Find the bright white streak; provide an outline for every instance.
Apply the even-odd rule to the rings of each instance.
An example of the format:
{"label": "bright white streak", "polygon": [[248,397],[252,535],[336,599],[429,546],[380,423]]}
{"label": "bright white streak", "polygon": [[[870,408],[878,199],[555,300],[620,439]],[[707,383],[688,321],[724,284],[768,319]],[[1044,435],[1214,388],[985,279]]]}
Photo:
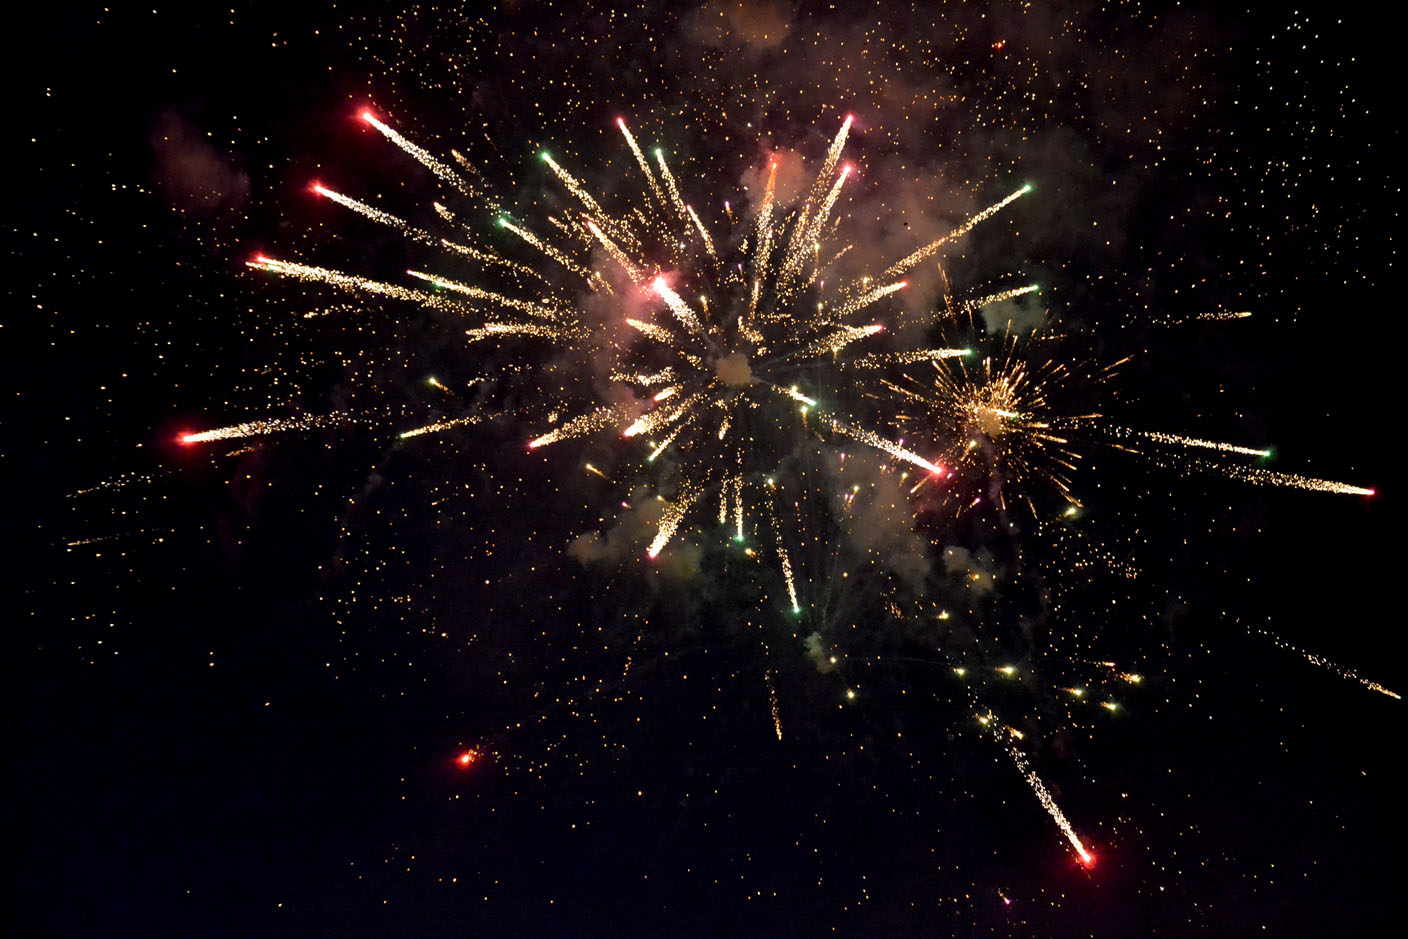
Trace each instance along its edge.
{"label": "bright white streak", "polygon": [[430,153],[408,140],[392,128],[380,121],[369,111],[363,111],[361,115],[364,121],[370,124],[400,148],[427,167],[438,177],[454,187],[467,197],[475,194],[473,188],[449,167],[438,160]]}
{"label": "bright white streak", "polygon": [[646,158],[639,148],[635,139],[622,118],[617,118],[617,125],[625,137],[628,145],[643,173],[652,192],[662,207],[665,203],[664,197]]}
{"label": "bright white streak", "polygon": [[562,440],[584,435],[603,429],[620,419],[621,412],[615,407],[601,407],[589,413],[572,418],[545,434],[530,441],[528,445],[531,450]]}
{"label": "bright white streak", "polygon": [[700,492],[685,490],[676,502],[668,503],[662,516],[659,529],[647,550],[647,556],[652,560],[656,558],[675,532],[689,508],[698,497]]}
{"label": "bright white streak", "polygon": [[974,227],[1032,189],[1028,184],[995,204],[973,216],[947,235],[917,250],[902,260],[893,265],[882,274],[880,279],[887,279],[910,269],[915,265],[934,254],[945,244],[964,235]]}
{"label": "bright white streak", "polygon": [[1029,767],[1025,758],[1017,749],[1009,747],[1008,752],[1021,773],[1033,790],[1043,807],[1066,837],[1083,863],[1088,866],[1094,858],[1089,853],[1038,775]]}
{"label": "bright white streak", "polygon": [[1257,449],[1218,442],[1158,432],[1142,432],[1143,436],[1161,443],[1185,446],[1199,447],[1217,450],[1224,452],[1263,458],[1271,454],[1270,449]]}
{"label": "bright white streak", "polygon": [[313,188],[315,192],[378,223],[394,228],[414,240],[431,245],[439,245],[439,240],[426,232],[411,225],[400,218],[375,208],[369,205],[318,184],[314,184]]}
{"label": "bright white streak", "polygon": [[690,308],[662,277],[656,277],[652,284],[653,288],[665,302],[673,314],[693,332],[701,336],[705,334],[705,327]]}

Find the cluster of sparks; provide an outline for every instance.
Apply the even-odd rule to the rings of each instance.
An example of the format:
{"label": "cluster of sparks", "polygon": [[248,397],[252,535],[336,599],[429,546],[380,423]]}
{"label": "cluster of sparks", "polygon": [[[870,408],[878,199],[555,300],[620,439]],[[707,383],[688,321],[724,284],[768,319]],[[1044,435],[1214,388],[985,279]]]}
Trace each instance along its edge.
{"label": "cluster of sparks", "polygon": [[[459,195],[489,207],[496,221],[485,234],[438,202],[434,213],[456,237],[443,237],[318,183],[312,191],[447,257],[471,273],[454,277],[408,270],[413,285],[391,283],[318,266],[260,256],[248,263],[258,270],[367,297],[385,297],[465,320],[468,343],[539,343],[553,350],[589,343],[610,351],[609,378],[628,393],[604,400],[545,401],[543,421],[526,445],[531,451],[589,435],[610,435],[642,448],[638,468],[667,462],[666,503],[645,554],[655,560],[696,510],[714,516],[739,543],[770,527],[790,608],[798,613],[807,603],[780,524],[773,473],[798,440],[859,443],[921,475],[914,487],[944,485],[955,475],[984,480],[973,502],[985,499],[1003,513],[1013,495],[1039,516],[1034,491],[1049,485],[1073,512],[1082,505],[1075,490],[1084,446],[1098,440],[1178,471],[1209,471],[1245,482],[1369,496],[1375,490],[1216,460],[1271,457],[1269,450],[1178,435],[1109,427],[1098,413],[1063,413],[1059,390],[1084,379],[1098,386],[1121,363],[1091,372],[1064,361],[1032,361],[1028,342],[1008,335],[995,355],[977,355],[970,344],[891,351],[877,347],[892,296],[907,288],[905,276],[1033,189],[1024,185],[872,276],[844,279],[832,264],[851,247],[837,242],[836,206],[856,167],[840,163],[853,119],[843,121],[804,196],[792,207],[778,200],[776,161],[750,215],[724,205],[729,224],[718,230],[688,201],[662,149],[644,152],[623,119],[616,122],[640,176],[635,201],[609,211],[566,166],[544,151],[541,161],[574,200],[572,209],[536,224],[511,216],[467,159],[455,152],[453,166],[419,147],[369,111],[362,119]],[[256,421],[181,436],[189,444],[338,426],[353,418],[334,413]],[[1021,751],[1004,739],[1003,748],[1085,866],[1095,860]],[[944,297],[954,318],[1040,291],[1036,284],[1015,285],[952,303]],[[475,424],[495,414],[445,418],[400,432],[403,439]],[[610,326],[611,338],[586,308],[602,304],[624,311]],[[783,737],[771,671],[767,681],[774,730]],[[1396,695],[1337,666],[1339,672],[1385,694]],[[456,759],[463,768],[480,759],[468,749]],[[923,379],[905,370],[926,367]]]}

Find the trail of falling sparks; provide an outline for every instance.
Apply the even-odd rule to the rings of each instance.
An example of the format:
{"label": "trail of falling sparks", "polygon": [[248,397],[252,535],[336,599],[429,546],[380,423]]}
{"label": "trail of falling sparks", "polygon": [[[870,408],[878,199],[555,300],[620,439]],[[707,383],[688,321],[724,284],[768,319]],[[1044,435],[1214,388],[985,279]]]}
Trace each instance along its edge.
{"label": "trail of falling sparks", "polygon": [[765,673],[765,678],[770,700],[771,714],[776,736],[780,742],[783,738],[783,734],[777,694],[774,684],[771,669],[767,669]]}
{"label": "trail of falling sparks", "polygon": [[1352,669],[1300,648],[1269,632],[1255,627],[1249,627],[1250,631],[1260,634],[1279,648],[1295,653],[1312,664],[1332,672],[1342,678],[1357,682],[1371,690],[1397,700],[1401,700],[1401,695],[1376,682],[1363,677]]}
{"label": "trail of falling sparks", "polygon": [[1031,191],[1033,187],[1029,184],[1018,190],[997,203],[971,217],[947,235],[917,250],[910,255],[888,268],[879,278],[883,280],[903,273],[934,254],[946,244],[965,235],[980,223],[998,212],[1016,199]]}
{"label": "trail of falling sparks", "polygon": [[1014,747],[1008,746],[1006,750],[1048,814],[1063,833],[1079,857],[1082,864],[1088,867],[1094,863],[1094,857],[1086,848],[1058,805],[1036,772],[1030,768],[1024,755]]}
{"label": "trail of falling sparks", "polygon": [[651,560],[655,559],[674,534],[687,511],[700,494],[698,491],[683,491],[675,501],[667,504],[661,519],[658,531],[647,550],[647,555]]}
{"label": "trail of falling sparks", "polygon": [[1178,446],[1196,447],[1217,450],[1222,452],[1264,458],[1269,457],[1273,451],[1269,449],[1259,449],[1159,432],[1139,432],[1141,436],[1148,438],[1157,442]]}
{"label": "trail of falling sparks", "polygon": [[372,220],[397,230],[413,240],[430,245],[436,245],[441,241],[422,230],[411,225],[398,217],[316,183],[311,187],[317,193]]}
{"label": "trail of falling sparks", "polygon": [[398,435],[398,439],[406,439],[428,434],[436,433],[456,427],[465,426],[471,426],[480,422],[485,418],[481,415],[473,415],[465,417],[439,421],[403,432]]}
{"label": "trail of falling sparks", "polygon": [[1364,496],[1371,497],[1376,495],[1376,489],[1355,486],[1335,481],[1236,465],[1223,465],[1211,464],[1200,461],[1192,461],[1192,466],[1219,474],[1229,478],[1255,485],[1288,487],[1335,494]]}
{"label": "trail of falling sparks", "polygon": [[428,168],[443,181],[449,184],[466,196],[475,195],[472,187],[448,166],[441,162],[427,151],[411,142],[389,126],[378,120],[371,111],[365,110],[361,114],[362,119],[375,128],[398,147]]}
{"label": "trail of falling sparks", "polygon": [[325,415],[308,414],[282,419],[261,419],[210,430],[184,434],[178,438],[180,443],[188,445],[213,441],[237,439],[291,431],[305,431],[342,425],[360,419],[345,412],[333,412]]}

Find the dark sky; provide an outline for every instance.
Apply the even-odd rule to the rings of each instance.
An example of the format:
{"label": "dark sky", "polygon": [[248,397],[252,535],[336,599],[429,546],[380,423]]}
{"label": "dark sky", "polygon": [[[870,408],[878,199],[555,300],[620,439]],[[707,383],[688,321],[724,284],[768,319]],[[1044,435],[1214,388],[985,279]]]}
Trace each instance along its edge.
{"label": "dark sky", "polygon": [[[13,935],[1376,935],[1403,929],[1401,704],[1296,654],[1287,643],[1399,690],[1394,413],[1397,137],[1378,25],[1326,5],[1226,11],[1219,4],[1104,6],[756,4],[683,10],[503,4],[481,13],[322,3],[123,11],[49,4],[15,24],[13,69],[5,343],[12,388],[0,465],[12,491],[8,924]],[[548,147],[598,192],[619,196],[630,184],[615,115],[680,158],[682,187],[717,217],[773,153],[814,165],[845,112],[859,117],[847,151],[862,173],[844,208],[859,271],[1030,180],[1036,196],[966,243],[948,273],[973,295],[1009,276],[1040,280],[1062,337],[1034,348],[1107,362],[1132,354],[1099,407],[1111,425],[1275,447],[1271,469],[1377,487],[1374,499],[1236,483],[1212,471],[1185,473],[1090,442],[1077,484],[1089,517],[1053,533],[1026,519],[1011,539],[980,513],[946,523],[925,496],[899,521],[869,502],[876,528],[832,535],[819,508],[794,556],[809,608],[796,625],[776,609],[777,577],[689,529],[659,568],[638,562],[640,490],[583,475],[581,463],[628,466],[610,440],[525,457],[530,422],[510,419],[404,442],[399,431],[487,404],[467,383],[528,354],[472,352],[435,316],[264,277],[243,263],[260,252],[390,279],[429,261],[423,248],[308,195],[313,178],[427,226],[437,180],[354,118],[368,105],[437,155],[462,149],[524,219],[561,209],[561,194],[531,154]],[[1021,749],[1099,860],[1082,869],[1004,750],[975,728],[973,699],[1029,732]],[[207,449],[178,446],[181,432],[294,414],[348,417]],[[910,614],[970,599],[970,620],[942,634],[891,618],[881,600],[904,595]],[[971,600],[942,559],[956,545],[998,572],[999,589]],[[953,681],[952,664],[1021,660],[1022,678]],[[793,635],[815,632],[847,662],[824,672]],[[1119,695],[1117,713],[1071,704],[1072,682]],[[938,283],[921,279],[894,322],[933,310]],[[906,580],[895,557],[922,535],[923,571]],[[536,357],[533,382],[555,382],[574,360]],[[1144,680],[1121,688],[1097,663],[1108,655]],[[1196,315],[1245,309],[1252,318],[1212,324]],[[577,539],[595,530],[608,548],[590,557]],[[539,383],[494,401],[531,404]]]}

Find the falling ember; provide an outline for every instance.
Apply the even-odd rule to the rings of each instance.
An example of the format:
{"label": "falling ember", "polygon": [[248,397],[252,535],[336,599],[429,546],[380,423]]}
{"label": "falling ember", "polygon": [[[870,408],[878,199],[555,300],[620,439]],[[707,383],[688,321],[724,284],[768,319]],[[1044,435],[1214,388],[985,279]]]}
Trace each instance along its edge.
{"label": "falling ember", "polygon": [[477,763],[480,758],[479,752],[473,749],[469,749],[461,752],[455,759],[456,764],[463,769],[467,769]]}
{"label": "falling ember", "polygon": [[1143,436],[1158,442],[1172,445],[1204,448],[1217,450],[1226,453],[1265,458],[1271,455],[1272,451],[1268,449],[1259,449],[1177,435],[1155,432],[1141,432]]}
{"label": "falling ember", "polygon": [[1359,683],[1368,689],[1397,700],[1402,700],[1401,695],[1376,682],[1359,675],[1356,671],[1326,658],[1304,650],[1267,631],[1249,626],[1249,631],[1257,633],[1268,639],[1279,648],[1295,653],[1312,664],[1329,671],[1345,679]]}
{"label": "falling ember", "polygon": [[1086,848],[1040,778],[1029,766],[1024,755],[1013,747],[1008,747],[1008,753],[1048,814],[1065,836],[1084,866],[1091,867],[1094,863],[1094,857]]}
{"label": "falling ember", "polygon": [[647,555],[651,560],[655,559],[674,534],[688,509],[699,496],[699,492],[681,493],[676,502],[668,503],[662,516],[659,528],[647,551]]}
{"label": "falling ember", "polygon": [[362,419],[346,413],[335,412],[324,415],[306,414],[294,418],[257,420],[205,431],[183,434],[178,439],[181,444],[186,445],[222,440],[238,439],[290,431],[306,431],[343,425]]}

